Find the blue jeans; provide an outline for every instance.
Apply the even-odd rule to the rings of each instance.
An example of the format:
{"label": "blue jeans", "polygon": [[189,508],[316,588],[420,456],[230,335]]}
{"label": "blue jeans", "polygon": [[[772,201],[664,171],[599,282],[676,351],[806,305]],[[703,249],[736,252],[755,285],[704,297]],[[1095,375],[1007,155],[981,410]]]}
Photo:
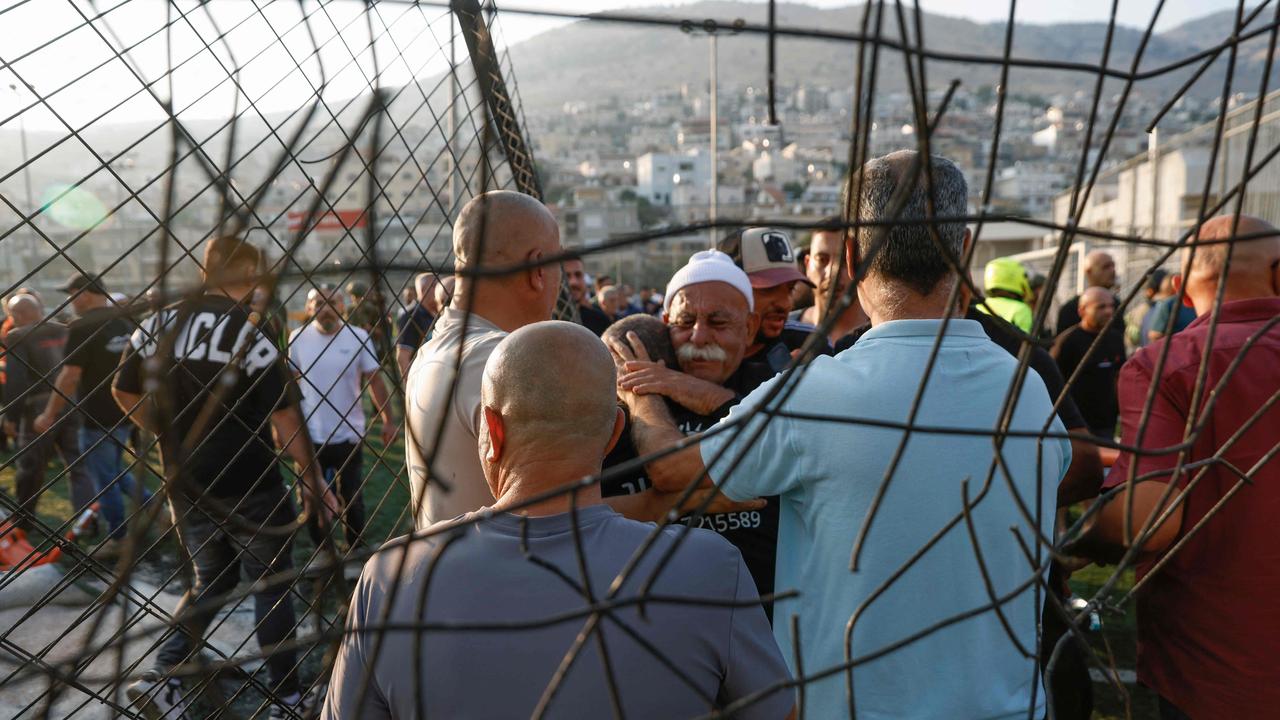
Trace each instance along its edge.
{"label": "blue jeans", "polygon": [[151,493],[144,488],[139,488],[125,458],[125,445],[129,439],[129,428],[121,426],[110,431],[87,427],[81,428],[81,448],[84,454],[82,460],[99,496],[98,500],[102,514],[109,526],[109,538],[122,539],[126,533],[125,509],[123,499],[125,495],[145,503],[151,499]]}

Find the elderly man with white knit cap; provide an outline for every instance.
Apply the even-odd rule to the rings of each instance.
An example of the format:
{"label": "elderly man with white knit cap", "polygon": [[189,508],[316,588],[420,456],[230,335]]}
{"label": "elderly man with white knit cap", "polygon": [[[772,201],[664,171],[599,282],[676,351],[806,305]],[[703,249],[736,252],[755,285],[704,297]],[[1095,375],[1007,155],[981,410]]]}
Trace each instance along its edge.
{"label": "elderly man with white knit cap", "polygon": [[[694,435],[709,428],[726,415],[734,404],[771,375],[761,364],[742,364],[742,358],[759,328],[760,318],[755,314],[752,287],[748,276],[726,253],[711,250],[695,253],[687,264],[675,273],[665,291],[663,320],[667,324],[679,369],[651,360],[639,338],[631,334],[627,343],[613,342],[609,345],[622,364],[618,386],[636,395],[664,395],[674,424],[686,435]],[[772,592],[779,511],[776,498],[767,499],[764,505],[705,515],[692,524],[716,531],[739,548],[762,596]],[[601,488],[605,495],[640,492],[651,486],[663,492],[679,492],[684,480],[665,483],[661,459],[648,463],[644,476],[607,474]],[[654,441],[653,426],[637,421],[629,426],[631,445],[625,443],[606,459],[606,467],[664,450],[667,443]]]}

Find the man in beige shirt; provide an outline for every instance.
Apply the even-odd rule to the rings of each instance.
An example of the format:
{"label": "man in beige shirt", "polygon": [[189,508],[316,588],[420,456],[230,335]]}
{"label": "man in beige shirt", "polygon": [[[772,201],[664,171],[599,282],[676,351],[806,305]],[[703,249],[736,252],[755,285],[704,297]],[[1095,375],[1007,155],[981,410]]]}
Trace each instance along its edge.
{"label": "man in beige shirt", "polygon": [[[493,350],[510,331],[551,317],[561,282],[559,262],[539,263],[562,252],[558,227],[550,211],[533,197],[510,191],[491,191],[475,197],[463,208],[453,227],[456,282],[451,305],[442,310],[432,337],[418,352],[409,370],[406,385],[407,450],[413,515],[418,529],[491,504],[494,499],[482,471],[477,449],[480,423],[480,390],[485,364]],[[519,267],[508,273],[476,276],[475,271]]]}

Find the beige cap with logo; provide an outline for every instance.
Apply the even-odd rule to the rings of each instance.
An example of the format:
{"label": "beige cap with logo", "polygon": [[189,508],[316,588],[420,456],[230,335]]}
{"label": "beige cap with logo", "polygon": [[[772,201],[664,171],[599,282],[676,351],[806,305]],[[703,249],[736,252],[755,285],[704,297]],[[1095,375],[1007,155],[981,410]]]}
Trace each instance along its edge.
{"label": "beige cap with logo", "polygon": [[763,289],[798,281],[814,285],[798,268],[797,259],[789,234],[777,228],[752,227],[731,234],[717,242],[717,249],[729,255],[737,265],[746,272],[753,288]]}

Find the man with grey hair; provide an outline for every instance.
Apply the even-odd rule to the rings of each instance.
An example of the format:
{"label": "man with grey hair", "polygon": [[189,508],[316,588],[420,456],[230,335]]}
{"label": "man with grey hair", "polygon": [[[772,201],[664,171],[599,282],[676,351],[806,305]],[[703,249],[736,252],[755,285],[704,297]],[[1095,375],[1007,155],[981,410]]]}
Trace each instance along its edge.
{"label": "man with grey hair", "polygon": [[523,326],[550,318],[559,292],[561,273],[559,263],[546,261],[561,252],[558,224],[546,206],[532,197],[512,191],[492,191],[474,197],[464,206],[454,224],[455,290],[451,305],[441,311],[432,337],[414,357],[406,382],[406,440],[412,503],[411,511],[419,529],[490,504],[494,498],[485,482],[476,451],[480,430],[480,390],[483,367],[489,355],[506,334]]}
{"label": "man with grey hair", "polygon": [[[870,261],[856,291],[873,327],[850,349],[834,357],[817,357],[795,385],[780,388],[781,376],[768,381],[738,404],[698,445],[677,453],[688,482],[706,473],[731,500],[780,495],[776,588],[802,590],[800,597],[776,601],[774,631],[781,647],[793,647],[792,626],[799,628],[802,667],[807,675],[831,674],[805,686],[805,708],[816,718],[849,717],[848,686],[859,717],[1006,717],[1045,712],[1034,652],[1039,611],[1033,586],[1041,572],[1029,564],[1018,542],[1053,536],[1055,489],[1070,463],[1071,449],[1066,439],[1039,440],[1015,433],[1063,432],[1041,378],[1028,373],[1006,416],[1005,404],[1018,365],[1015,359],[989,340],[978,322],[951,317],[969,298],[930,232],[929,216],[956,217],[966,212],[966,185],[960,170],[945,158],[901,151],[867,162],[857,179],[860,221],[903,220],[907,223],[863,227],[847,252],[850,267]],[[961,221],[934,224],[946,253],[960,257],[972,239]],[[663,410],[644,395],[626,398],[639,422],[649,422]],[[991,437],[1005,421],[1014,435],[1001,440],[997,465]],[[930,433],[921,426],[967,430],[961,433]],[[883,649],[919,634],[917,639],[886,654]],[[1000,615],[991,609],[992,597],[1001,598]]]}
{"label": "man with grey hair", "polygon": [[[627,520],[602,503],[598,484],[582,484],[579,479],[600,474],[602,458],[622,432],[623,416],[614,401],[615,370],[608,351],[588,329],[567,322],[541,322],[513,331],[493,349],[483,373],[479,459],[496,503],[443,526],[391,542],[369,560],[355,589],[322,717],[370,720],[418,717],[506,718],[528,716],[546,700],[550,717],[688,718],[712,712],[760,691],[763,695],[732,714],[738,718],[781,719],[793,709],[789,693],[771,689],[789,679],[739,552],[713,533],[669,527],[655,534],[653,525]],[[664,560],[667,564],[649,591],[668,600],[637,607],[638,593]],[[617,603],[603,622],[586,621],[594,596]],[[504,630],[420,631],[411,628],[439,623],[509,628]],[[597,633],[561,675],[557,670],[581,633]],[[634,560],[637,564],[616,590],[607,590]],[[546,625],[544,618],[580,617]]]}
{"label": "man with grey hair", "polygon": [[[32,294],[17,294],[9,300],[6,308],[15,326],[3,337],[6,378],[3,389],[5,431],[16,438],[18,454],[15,482],[16,499],[22,510],[15,518],[19,525],[30,528],[39,498],[45,488],[45,474],[49,461],[56,452],[67,468],[72,510],[77,511],[93,501],[96,493],[92,480],[81,461],[80,415],[72,413],[42,433],[34,426],[55,390],[55,378],[62,363],[68,334],[65,326],[45,317],[42,303]],[[115,543],[105,543],[104,552],[115,549]]]}
{"label": "man with grey hair", "polygon": [[621,289],[615,285],[610,285],[600,289],[597,294],[597,304],[601,311],[611,324],[617,320],[625,304],[625,299]]}

